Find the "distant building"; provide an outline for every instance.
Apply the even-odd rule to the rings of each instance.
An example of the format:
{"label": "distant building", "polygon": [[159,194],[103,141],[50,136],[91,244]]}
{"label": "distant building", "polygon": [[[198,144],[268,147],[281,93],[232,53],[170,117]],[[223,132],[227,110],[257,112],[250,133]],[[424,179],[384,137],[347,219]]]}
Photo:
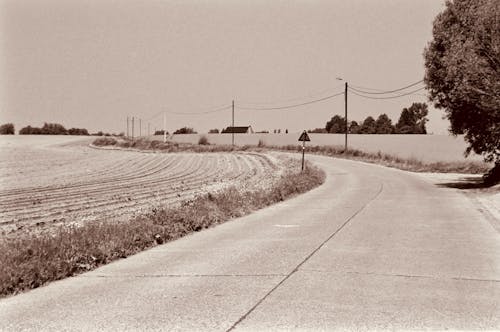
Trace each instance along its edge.
{"label": "distant building", "polygon": [[254,132],[251,126],[236,126],[234,127],[230,126],[225,129],[222,130],[222,133],[226,133],[245,134],[253,134]]}

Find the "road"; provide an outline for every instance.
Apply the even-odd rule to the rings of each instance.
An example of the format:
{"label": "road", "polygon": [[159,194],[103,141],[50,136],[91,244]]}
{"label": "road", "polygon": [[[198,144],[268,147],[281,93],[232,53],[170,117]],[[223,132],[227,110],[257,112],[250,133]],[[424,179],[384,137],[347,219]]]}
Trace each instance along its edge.
{"label": "road", "polygon": [[468,198],[455,190],[432,185],[413,174],[374,165],[316,156],[309,156],[328,173],[325,184],[308,193],[249,215],[108,265],[89,273],[54,283],[24,294],[0,300],[0,330],[145,330],[226,331],[410,329],[500,329],[500,236],[493,226],[496,221],[486,218]]}

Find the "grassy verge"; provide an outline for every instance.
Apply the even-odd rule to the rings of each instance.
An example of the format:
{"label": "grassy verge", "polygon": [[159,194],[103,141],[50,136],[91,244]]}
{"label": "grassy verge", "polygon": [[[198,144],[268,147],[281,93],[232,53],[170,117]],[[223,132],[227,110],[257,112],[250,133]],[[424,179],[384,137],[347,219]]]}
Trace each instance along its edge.
{"label": "grassy verge", "polygon": [[80,227],[61,227],[51,235],[23,235],[14,239],[0,239],[0,297],[18,293],[24,290],[36,288],[49,282],[61,279],[87,271],[120,258],[126,257],[154,246],[212,226],[283,200],[316,187],[324,181],[324,172],[309,165],[304,172],[298,174],[290,171],[286,173],[269,189],[256,191],[239,191],[234,187],[215,193],[207,194],[185,202],[179,207],[154,209],[151,213],[120,223],[102,222],[86,224]]}
{"label": "grassy verge", "polygon": [[[306,152],[316,154],[367,162],[408,171],[419,172],[459,173],[482,174],[488,172],[491,166],[484,162],[468,161],[438,162],[426,163],[415,158],[403,158],[396,156],[379,152],[375,153],[364,152],[356,149],[350,149],[345,153],[343,147],[329,146],[312,146],[306,148]],[[302,151],[302,147],[294,145],[286,146],[270,146],[269,149],[281,151]]]}
{"label": "grassy verge", "polygon": [[[485,174],[493,167],[485,162],[471,161],[437,162],[427,163],[414,158],[402,158],[397,156],[379,152],[375,153],[364,152],[356,149],[349,149],[345,154],[343,147],[333,146],[308,146],[305,153],[310,153],[372,163],[414,172],[466,173],[471,174]],[[97,146],[110,145],[117,146],[123,148],[133,148],[143,150],[158,150],[168,152],[219,152],[242,151],[255,151],[259,152],[269,150],[291,152],[302,152],[302,147],[298,145],[276,146],[260,144],[257,146],[246,145],[242,146],[220,145],[198,145],[186,143],[167,142],[165,143],[157,141],[139,140],[134,141],[128,140],[118,141],[114,144],[110,144],[106,141],[97,142],[97,139],[93,144]]]}

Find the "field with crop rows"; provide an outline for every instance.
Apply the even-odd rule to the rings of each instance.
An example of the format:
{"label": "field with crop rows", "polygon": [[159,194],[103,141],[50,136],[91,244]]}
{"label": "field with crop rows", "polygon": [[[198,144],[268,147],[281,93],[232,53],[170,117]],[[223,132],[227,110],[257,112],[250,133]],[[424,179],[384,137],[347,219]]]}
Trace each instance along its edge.
{"label": "field with crop rows", "polygon": [[162,204],[174,204],[204,192],[215,191],[230,185],[258,190],[271,184],[282,173],[284,162],[265,154],[247,153],[147,153],[128,151],[102,150],[89,148],[89,138],[16,136],[3,138],[0,145],[0,234],[9,236],[21,231],[45,231],[62,224],[78,224],[98,220],[124,220],[138,214],[146,213]]}

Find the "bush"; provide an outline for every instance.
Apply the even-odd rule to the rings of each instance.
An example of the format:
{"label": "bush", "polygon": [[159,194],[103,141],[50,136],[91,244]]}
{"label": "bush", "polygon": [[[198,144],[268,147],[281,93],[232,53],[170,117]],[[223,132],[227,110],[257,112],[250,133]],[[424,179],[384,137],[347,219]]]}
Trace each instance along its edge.
{"label": "bush", "polygon": [[208,145],[210,144],[207,137],[203,135],[203,136],[200,137],[198,141],[198,144],[201,145]]}
{"label": "bush", "polygon": [[12,123],[8,123],[0,126],[0,135],[14,135],[15,133],[15,129],[13,124]]}
{"label": "bush", "polygon": [[96,139],[93,141],[93,145],[98,146],[113,146],[117,144],[117,140],[111,137],[104,136],[106,137],[101,137]]}
{"label": "bush", "polygon": [[173,133],[176,134],[194,134],[198,133],[192,128],[184,127],[179,129],[178,129]]}
{"label": "bush", "polygon": [[68,130],[68,134],[71,135],[81,135],[88,136],[89,134],[87,130],[88,129],[80,128],[71,128]]}

